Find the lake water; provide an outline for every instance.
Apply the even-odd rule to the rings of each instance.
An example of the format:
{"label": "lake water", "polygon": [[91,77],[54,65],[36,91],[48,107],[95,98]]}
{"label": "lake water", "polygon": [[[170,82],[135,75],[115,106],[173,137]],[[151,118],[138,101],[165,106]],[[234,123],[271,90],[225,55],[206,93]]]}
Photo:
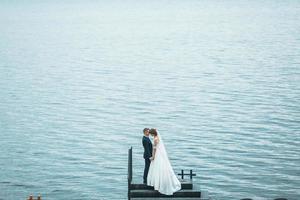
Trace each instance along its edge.
{"label": "lake water", "polygon": [[30,194],[41,194],[44,200],[66,199],[70,200],[127,199],[127,154],[129,146],[133,146],[134,156],[134,178],[142,182],[143,162],[141,140],[143,127],[157,127],[163,137],[172,164],[176,173],[183,169],[193,169],[197,175],[195,182],[214,199],[237,199],[248,197],[258,200],[286,197],[290,200],[300,200],[300,1],[294,0],[279,1],[273,0],[234,1],[204,0],[155,0],[151,1],[141,0],[84,1],[32,0],[25,1],[1,0],[0,6],[0,200],[23,200]]}

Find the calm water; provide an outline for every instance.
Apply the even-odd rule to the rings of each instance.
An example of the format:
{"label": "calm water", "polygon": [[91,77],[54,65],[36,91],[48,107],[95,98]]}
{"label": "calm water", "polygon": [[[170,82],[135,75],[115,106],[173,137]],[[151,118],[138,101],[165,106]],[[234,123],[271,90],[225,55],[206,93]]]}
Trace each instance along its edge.
{"label": "calm water", "polygon": [[1,0],[0,6],[0,200],[25,199],[30,193],[41,194],[46,200],[67,199],[73,200],[126,199],[127,189],[127,149],[132,145],[134,149],[134,179],[142,181],[143,160],[141,142],[143,127],[155,127],[159,129],[164,139],[171,161],[176,172],[182,169],[193,169],[197,174],[196,183],[214,199],[237,199],[249,197],[259,200],[283,196],[293,200],[300,200],[300,2],[296,0],[279,1],[273,0],[236,1],[198,0],[183,1],[179,0],[77,1],[39,0],[17,1]]}

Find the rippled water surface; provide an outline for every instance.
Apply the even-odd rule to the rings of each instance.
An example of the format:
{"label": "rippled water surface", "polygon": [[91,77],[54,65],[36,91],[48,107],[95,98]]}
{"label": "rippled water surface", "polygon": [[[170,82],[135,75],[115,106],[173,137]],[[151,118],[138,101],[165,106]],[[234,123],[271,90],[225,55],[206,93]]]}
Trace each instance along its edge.
{"label": "rippled water surface", "polygon": [[279,1],[273,0],[233,1],[201,0],[160,0],[148,1],[144,0],[80,1],[37,0],[19,1],[1,0],[0,6],[0,199],[11,200],[24,199],[31,193],[36,194],[40,193],[45,200],[68,199],[72,200],[127,199],[127,150],[132,145],[134,150],[134,174],[136,180],[141,181],[143,166],[141,140],[143,127],[155,127],[159,129],[164,139],[171,161],[176,172],[182,169],[193,169],[197,174],[196,183],[214,199],[239,199],[245,197],[256,199],[271,199],[282,196],[292,200],[300,200],[300,2],[296,0]]}

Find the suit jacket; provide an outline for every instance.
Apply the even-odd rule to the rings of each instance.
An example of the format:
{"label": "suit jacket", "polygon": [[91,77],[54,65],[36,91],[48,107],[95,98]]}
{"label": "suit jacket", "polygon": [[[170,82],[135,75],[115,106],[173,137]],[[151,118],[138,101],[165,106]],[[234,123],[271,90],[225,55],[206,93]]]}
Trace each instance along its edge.
{"label": "suit jacket", "polygon": [[143,154],[144,159],[150,159],[148,158],[152,157],[152,144],[150,139],[148,138],[150,137],[143,136],[142,142],[144,149],[144,156]]}

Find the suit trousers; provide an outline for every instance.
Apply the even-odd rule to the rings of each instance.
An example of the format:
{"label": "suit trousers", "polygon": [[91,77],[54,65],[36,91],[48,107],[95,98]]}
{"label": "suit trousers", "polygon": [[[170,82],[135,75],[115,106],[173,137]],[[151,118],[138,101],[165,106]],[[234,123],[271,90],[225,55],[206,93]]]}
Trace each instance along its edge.
{"label": "suit trousers", "polygon": [[143,183],[147,184],[147,178],[150,165],[151,162],[149,158],[145,158],[145,165],[143,179]]}

